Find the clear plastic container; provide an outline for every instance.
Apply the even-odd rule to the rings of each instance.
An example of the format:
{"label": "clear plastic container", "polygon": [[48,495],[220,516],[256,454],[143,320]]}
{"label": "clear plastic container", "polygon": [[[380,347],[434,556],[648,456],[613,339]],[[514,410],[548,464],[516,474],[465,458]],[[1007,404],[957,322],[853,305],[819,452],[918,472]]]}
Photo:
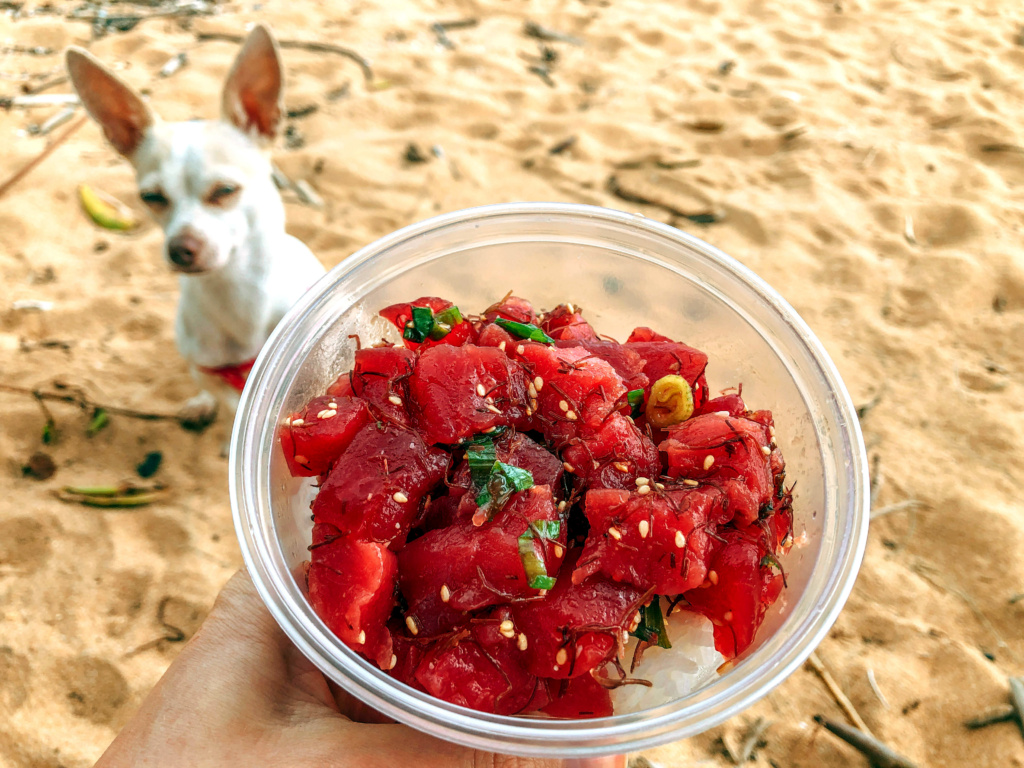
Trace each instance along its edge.
{"label": "clear plastic container", "polygon": [[[593,757],[649,747],[699,733],[746,709],[798,668],[826,634],[849,595],[863,555],[868,527],[868,478],[865,453],[855,410],[836,370],[817,339],[788,304],[756,275],[717,249],[678,230],[635,215],[583,205],[529,203],[487,206],[443,215],[398,231],[358,251],[332,270],[287,315],[261,353],[243,395],[235,423],[231,454],[231,496],[237,533],[246,563],[266,604],[287,635],[328,677],[379,711],[440,738],[491,751],[553,757]],[[312,482],[289,477],[276,436],[283,419],[353,365],[354,333],[370,344],[388,331],[375,312],[386,305],[425,295],[444,296],[466,310],[479,311],[512,290],[544,309],[568,300],[582,307],[598,331],[622,339],[635,325],[646,325],[699,347],[709,355],[708,379],[712,392],[741,382],[747,403],[774,411],[779,443],[788,464],[788,482],[796,482],[794,507],[797,545],[784,561],[790,587],[768,616],[753,646],[726,672],[696,693],[655,709],[598,719],[577,721],[489,715],[454,706],[396,682],[344,646],[314,614],[295,575],[308,557]]]}

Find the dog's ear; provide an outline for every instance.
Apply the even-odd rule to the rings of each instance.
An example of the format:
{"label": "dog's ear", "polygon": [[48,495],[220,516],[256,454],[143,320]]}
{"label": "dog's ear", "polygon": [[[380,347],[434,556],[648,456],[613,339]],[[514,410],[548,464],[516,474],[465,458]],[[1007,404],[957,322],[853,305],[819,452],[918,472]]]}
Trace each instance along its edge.
{"label": "dog's ear", "polygon": [[147,129],[153,125],[155,118],[153,113],[137,93],[108,70],[83,48],[71,47],[66,52],[66,67],[73,86],[86,110],[101,126],[107,139],[118,152],[131,159],[141,142]]}
{"label": "dog's ear", "polygon": [[283,84],[284,76],[276,42],[267,27],[261,24],[252,30],[238,54],[225,83],[222,98],[222,116],[245,133],[269,141],[277,137],[283,113]]}

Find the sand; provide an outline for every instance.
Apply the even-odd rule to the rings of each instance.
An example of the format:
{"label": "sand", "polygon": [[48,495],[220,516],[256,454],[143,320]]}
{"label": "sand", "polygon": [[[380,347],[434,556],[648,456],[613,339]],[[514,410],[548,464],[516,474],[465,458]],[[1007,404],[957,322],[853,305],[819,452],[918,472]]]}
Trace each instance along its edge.
{"label": "sand", "polygon": [[[319,210],[286,195],[289,226],[330,267],[373,239],[431,214],[488,202],[556,199],[625,208],[676,225],[720,247],[762,275],[799,310],[832,355],[858,404],[876,403],[863,418],[880,509],[915,500],[875,520],[862,573],[847,608],[818,653],[876,735],[923,766],[1023,766],[1024,740],[1013,722],[967,732],[963,718],[1008,701],[1007,675],[1024,673],[1024,590],[1024,413],[1024,259],[1021,250],[1024,161],[1021,17],[1012,4],[860,0],[723,3],[580,0],[417,2],[314,0],[219,6],[216,17],[154,20],[90,41],[90,24],[61,17],[75,5],[57,0],[54,14],[0,19],[0,95],[59,71],[59,56],[11,53],[9,47],[84,44],[142,89],[165,119],[215,116],[220,82],[237,47],[228,42],[197,42],[196,32],[242,33],[247,22],[266,19],[282,37],[348,44],[374,61],[372,88],[351,61],[329,54],[286,50],[288,108],[319,107],[294,121],[293,148],[276,151],[276,162],[292,179],[306,179],[326,201]],[[88,416],[54,404],[60,439],[43,447],[40,410],[28,397],[0,394],[0,765],[91,766],[201,621],[220,586],[240,563],[227,499],[223,421],[199,436],[169,424],[116,418],[92,439],[84,435]],[[142,210],[129,170],[89,123],[0,201],[0,383],[32,386],[56,379],[83,387],[98,401],[170,413],[195,390],[172,345],[176,282],[160,259],[161,232],[149,220],[129,235],[100,230],[82,215],[73,190],[90,183]],[[726,766],[719,738],[738,740],[759,715],[773,722],[753,764],[791,767],[865,765],[864,759],[815,726],[811,716],[844,717],[816,674],[804,668],[753,709],[705,735],[646,753],[658,766]],[[169,499],[134,511],[103,511],[61,503],[50,492],[62,485],[120,481],[150,451],[161,450]],[[60,109],[0,111],[0,179],[30,160],[48,140],[25,132]],[[526,18],[579,37],[583,45],[555,42],[550,86],[534,71],[539,44],[522,32]],[[21,467],[37,449],[52,455],[58,472],[45,482],[23,476]],[[431,23],[477,17],[479,26],[449,31],[454,50],[438,45]],[[662,207],[624,201],[608,191],[612,174],[624,189],[655,198]],[[717,224],[698,225],[667,210],[722,212]],[[156,72],[180,50],[190,63],[168,79]],[[49,311],[13,308],[21,299],[53,302]],[[405,160],[408,144],[415,143],[427,162]],[[116,12],[147,13],[147,7],[119,3]]]}

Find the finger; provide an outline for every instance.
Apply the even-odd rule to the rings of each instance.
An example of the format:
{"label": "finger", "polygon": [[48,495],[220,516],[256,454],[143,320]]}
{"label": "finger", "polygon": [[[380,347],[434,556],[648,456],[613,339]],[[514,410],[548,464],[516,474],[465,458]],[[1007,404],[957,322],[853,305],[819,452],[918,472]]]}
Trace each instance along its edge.
{"label": "finger", "polygon": [[627,760],[626,755],[617,755],[608,757],[575,759],[568,759],[564,761],[564,768],[626,768]]}
{"label": "finger", "polygon": [[375,724],[395,724],[395,720],[379,712],[356,698],[332,681],[328,679],[327,683],[334,702],[335,702],[340,713],[356,723]]}

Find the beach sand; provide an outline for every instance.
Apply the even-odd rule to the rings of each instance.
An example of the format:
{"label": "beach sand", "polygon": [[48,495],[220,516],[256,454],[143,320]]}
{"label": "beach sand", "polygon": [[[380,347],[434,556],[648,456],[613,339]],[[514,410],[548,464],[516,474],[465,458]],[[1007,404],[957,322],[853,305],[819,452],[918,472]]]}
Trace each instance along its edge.
{"label": "beach sand", "polygon": [[[196,38],[202,31],[241,35],[249,21],[267,20],[280,37],[352,46],[374,62],[371,84],[348,58],[286,49],[287,108],[317,110],[290,121],[292,146],[274,154],[287,176],[308,181],[326,203],[318,210],[286,194],[289,228],[330,267],[383,234],[433,214],[485,203],[522,200],[574,201],[636,211],[691,232],[733,255],[776,287],[801,313],[835,360],[857,404],[874,404],[862,418],[880,507],[891,511],[874,521],[864,567],[846,609],[817,653],[876,735],[921,766],[1024,767],[1024,739],[1012,721],[969,732],[963,719],[1009,701],[1007,675],[1024,673],[1024,399],[1024,257],[1021,252],[1024,164],[1023,18],[1013,4],[861,0],[762,2],[591,0],[413,2],[314,0],[220,5],[215,16],[155,19],[92,41],[90,23],[65,18],[75,5],[58,0],[38,15],[0,14],[0,96],[60,73],[60,55],[11,52],[11,46],[50,48],[81,43],[141,89],[166,120],[216,116],[220,83],[238,46]],[[0,396],[0,765],[78,768],[92,764],[201,622],[220,587],[240,563],[227,500],[224,421],[198,435],[168,423],[119,418],[90,439],[87,414],[52,403],[60,439],[41,445],[41,409],[26,395]],[[132,172],[89,122],[0,200],[0,383],[30,387],[56,380],[84,388],[95,401],[171,413],[196,390],[172,343],[177,282],[160,259],[161,234],[138,203]],[[656,766],[728,766],[720,738],[737,743],[757,716],[773,721],[752,765],[782,767],[867,765],[863,758],[814,724],[812,716],[845,717],[817,675],[805,667],[755,707],[705,735],[645,753]],[[60,502],[50,493],[61,486],[119,482],[151,451],[161,451],[168,499],[140,509],[105,511]],[[0,110],[0,180],[22,166],[68,125],[43,138],[27,133],[61,108]],[[128,202],[145,222],[128,235],[99,229],[81,213],[74,189],[85,182]],[[529,67],[544,65],[538,41],[523,34],[526,19],[577,37],[582,44],[551,42],[550,85]],[[45,482],[22,475],[27,458],[40,449],[53,456],[58,472]],[[440,46],[431,24],[467,18],[479,24],[447,32],[454,48]],[[190,63],[168,79],[156,75],[167,60],[185,50]],[[700,226],[677,212],[722,212],[723,220]],[[627,202],[608,191],[612,175],[622,190],[657,204]],[[49,310],[14,308],[23,300],[53,302]],[[146,6],[117,4],[116,13],[150,13]],[[405,159],[413,142],[427,162]]]}

